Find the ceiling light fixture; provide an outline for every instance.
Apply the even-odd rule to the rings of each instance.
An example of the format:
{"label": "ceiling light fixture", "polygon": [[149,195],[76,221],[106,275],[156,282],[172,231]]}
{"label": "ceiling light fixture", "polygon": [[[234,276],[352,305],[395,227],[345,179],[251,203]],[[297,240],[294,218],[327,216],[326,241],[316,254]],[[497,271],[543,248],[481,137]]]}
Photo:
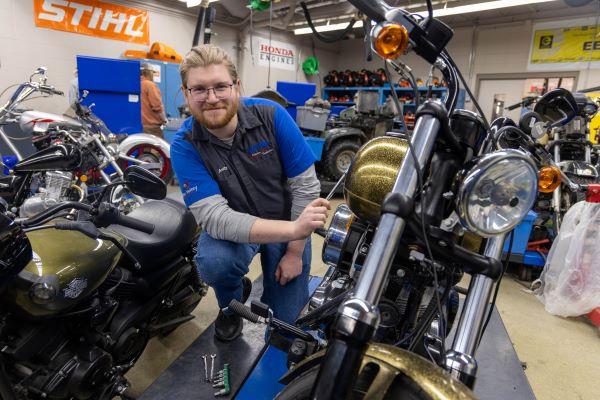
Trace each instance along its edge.
{"label": "ceiling light fixture", "polygon": [[[200,5],[203,1],[204,0],[180,0],[178,1],[185,2],[186,2],[188,8],[193,7]],[[219,0],[210,0],[207,2],[211,3]]]}
{"label": "ceiling light fixture", "polygon": [[[439,17],[485,11],[512,7],[551,2],[557,0],[497,0],[468,5],[453,7],[438,9],[434,9],[433,13],[434,17]],[[422,11],[415,14],[418,14],[425,17],[428,15],[427,11]]]}
{"label": "ceiling light fixture", "polygon": [[[479,12],[512,7],[542,3],[552,2],[557,0],[497,0],[462,6],[453,7],[438,9],[433,11],[434,17],[438,17]],[[329,24],[316,26],[315,29],[319,32],[325,32],[345,29],[348,23],[338,23],[336,24]],[[304,28],[294,29],[294,34],[297,35],[309,34],[313,32],[309,26]],[[358,20],[354,25],[355,28],[363,27],[362,20]],[[428,15],[427,11],[423,11],[415,13],[424,17]]]}
{"label": "ceiling light fixture", "polygon": [[[348,21],[343,23],[329,24],[317,26],[315,28],[317,32],[324,32],[340,30],[345,29],[348,25]],[[294,29],[294,34],[297,35],[309,34],[313,32],[310,27]],[[363,26],[363,20],[357,20],[353,26],[353,28],[359,28]]]}

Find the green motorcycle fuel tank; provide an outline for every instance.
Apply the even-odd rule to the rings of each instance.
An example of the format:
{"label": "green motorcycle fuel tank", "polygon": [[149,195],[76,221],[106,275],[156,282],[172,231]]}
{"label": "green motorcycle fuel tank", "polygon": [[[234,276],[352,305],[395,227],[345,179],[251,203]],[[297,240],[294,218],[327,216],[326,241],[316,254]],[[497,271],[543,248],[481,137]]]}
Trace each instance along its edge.
{"label": "green motorcycle fuel tank", "polygon": [[[114,244],[107,240],[90,238],[79,232],[48,229],[30,232],[27,234],[33,250],[33,258],[19,274],[4,296],[6,305],[14,308],[17,313],[36,318],[53,316],[67,311],[77,305],[80,301],[99,287],[115,267],[122,254]],[[118,236],[120,241],[125,242],[124,238]]]}

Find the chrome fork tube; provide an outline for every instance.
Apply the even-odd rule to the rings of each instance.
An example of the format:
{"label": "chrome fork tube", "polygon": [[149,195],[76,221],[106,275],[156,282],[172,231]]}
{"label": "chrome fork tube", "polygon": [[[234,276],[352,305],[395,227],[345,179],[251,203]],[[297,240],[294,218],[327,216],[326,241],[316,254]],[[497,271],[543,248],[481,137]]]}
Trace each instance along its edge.
{"label": "chrome fork tube", "polygon": [[586,133],[585,136],[585,161],[589,163],[591,163],[591,146],[587,144],[590,142],[590,138],[589,123],[588,124],[587,121],[584,124]]}
{"label": "chrome fork tube", "polygon": [[[376,232],[355,289],[354,295],[341,305],[341,314],[376,327],[378,321],[378,312],[376,308],[383,290],[389,270],[405,226],[405,221],[399,216],[389,213],[384,213],[381,218]],[[440,126],[439,119],[427,114],[418,118],[411,140],[415,154],[420,166],[424,166],[432,151]],[[392,193],[399,193],[411,198],[415,195],[417,184],[417,175],[415,163],[409,149],[401,165]],[[357,317],[361,315],[366,318]]]}
{"label": "chrome fork tube", "polygon": [[[471,280],[451,349],[446,354],[445,366],[452,376],[473,388],[477,371],[477,363],[475,359],[475,354],[481,338],[484,323],[488,309],[488,304],[494,285],[493,279],[483,275],[474,275]],[[484,253],[485,256],[500,260],[506,234],[498,236],[488,239]]]}
{"label": "chrome fork tube", "polygon": [[[314,400],[334,400],[347,398],[356,380],[363,359],[363,355],[379,323],[379,312],[377,306],[387,278],[392,261],[405,226],[405,222],[400,215],[393,213],[383,213],[353,294],[340,305],[333,328],[333,334],[328,343],[327,351],[310,396]],[[432,152],[441,124],[438,118],[424,111],[417,120],[411,141],[419,165],[423,166]],[[412,156],[409,149],[404,158],[392,192],[403,202],[402,196],[412,199],[416,189],[417,174]],[[410,213],[412,208],[408,204],[398,214]],[[436,109],[435,105],[430,105],[430,109]],[[424,110],[429,106],[425,103]]]}

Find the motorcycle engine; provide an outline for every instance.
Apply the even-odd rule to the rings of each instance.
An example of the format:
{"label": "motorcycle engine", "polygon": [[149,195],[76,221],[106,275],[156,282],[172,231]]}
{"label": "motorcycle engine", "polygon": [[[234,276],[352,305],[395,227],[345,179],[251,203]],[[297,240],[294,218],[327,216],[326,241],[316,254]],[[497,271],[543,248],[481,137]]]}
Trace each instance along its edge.
{"label": "motorcycle engine", "polygon": [[38,193],[26,199],[23,203],[19,210],[19,216],[23,218],[28,218],[45,210],[63,201],[68,200],[67,195],[72,183],[73,175],[69,172],[57,171],[45,172],[43,180],[43,186],[38,187]]}

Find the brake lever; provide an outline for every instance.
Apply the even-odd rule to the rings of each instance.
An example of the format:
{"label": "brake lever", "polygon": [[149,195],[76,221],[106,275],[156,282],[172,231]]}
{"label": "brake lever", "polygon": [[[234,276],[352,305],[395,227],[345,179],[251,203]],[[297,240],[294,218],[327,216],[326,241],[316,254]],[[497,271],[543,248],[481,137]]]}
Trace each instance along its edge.
{"label": "brake lever", "polygon": [[134,269],[138,271],[141,270],[141,265],[140,263],[134,255],[121,243],[115,238],[107,235],[102,235],[98,238],[109,240],[111,242],[129,258],[133,261],[133,265]]}
{"label": "brake lever", "polygon": [[110,241],[112,243],[124,254],[133,261],[133,265],[135,270],[140,271],[141,269],[141,265],[140,263],[137,259],[125,246],[114,237],[100,233],[99,237],[98,238]]}

